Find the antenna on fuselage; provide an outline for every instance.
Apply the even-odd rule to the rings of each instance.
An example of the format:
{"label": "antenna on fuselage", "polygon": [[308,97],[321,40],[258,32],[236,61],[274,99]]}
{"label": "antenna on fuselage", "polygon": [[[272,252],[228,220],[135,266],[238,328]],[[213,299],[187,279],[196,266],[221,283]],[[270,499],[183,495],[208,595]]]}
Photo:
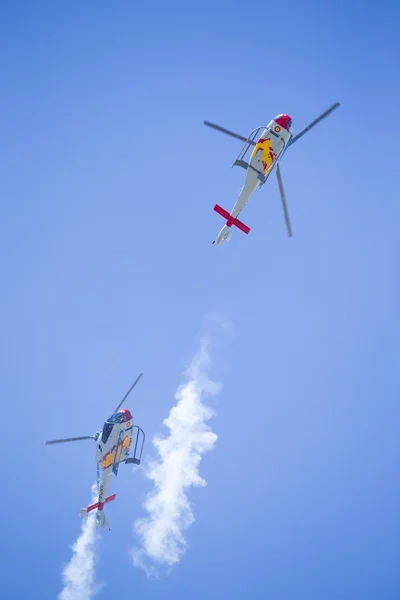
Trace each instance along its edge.
{"label": "antenna on fuselage", "polygon": [[117,413],[120,408],[133,389],[136,385],[142,376],[143,374],[142,372],[136,379],[130,388],[116,408],[114,412],[115,413]]}

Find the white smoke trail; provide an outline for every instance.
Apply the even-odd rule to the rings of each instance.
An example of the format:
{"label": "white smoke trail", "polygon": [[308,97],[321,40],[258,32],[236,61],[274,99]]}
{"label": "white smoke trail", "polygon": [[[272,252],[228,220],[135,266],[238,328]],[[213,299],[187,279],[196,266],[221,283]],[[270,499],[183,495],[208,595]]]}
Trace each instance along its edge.
{"label": "white smoke trail", "polygon": [[177,564],[188,547],[184,534],[194,521],[193,511],[187,496],[188,489],[192,486],[206,486],[206,481],[199,476],[199,465],[204,453],[211,450],[218,436],[210,430],[207,421],[215,414],[201,401],[204,395],[215,395],[220,391],[220,385],[208,379],[207,372],[211,363],[206,342],[202,343],[200,351],[187,370],[188,381],[178,389],[175,395],[177,402],[164,422],[169,430],[169,435],[165,438],[155,437],[152,442],[158,452],[158,458],[148,468],[146,476],[153,481],[155,488],[145,500],[144,507],[148,513],[147,517],[135,521],[135,529],[141,540],[141,547],[132,549],[133,565],[143,567],[148,575],[157,575],[156,566]]}
{"label": "white smoke trail", "polygon": [[[95,519],[94,515],[90,515],[83,522],[80,535],[72,547],[73,555],[70,561],[64,568],[62,572],[62,576],[64,587],[58,596],[58,600],[89,600],[98,592],[101,587],[99,584],[95,584],[95,575],[96,549],[98,538]],[[92,488],[92,497],[96,498],[97,486],[96,483]]]}

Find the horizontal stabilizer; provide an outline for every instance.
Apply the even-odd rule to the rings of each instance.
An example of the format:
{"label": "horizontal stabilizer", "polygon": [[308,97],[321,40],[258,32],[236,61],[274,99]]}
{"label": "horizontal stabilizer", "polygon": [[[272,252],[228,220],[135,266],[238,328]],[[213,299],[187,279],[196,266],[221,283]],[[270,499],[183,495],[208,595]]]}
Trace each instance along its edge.
{"label": "horizontal stabilizer", "polygon": [[233,225],[235,226],[242,231],[247,234],[250,232],[250,228],[238,219],[232,217],[228,211],[227,211],[217,204],[214,207],[214,211],[221,215],[221,216],[227,220],[227,226],[230,227]]}
{"label": "horizontal stabilizer", "polygon": [[219,214],[226,219],[229,219],[230,215],[230,213],[217,204],[214,207],[214,211],[215,211]]}
{"label": "horizontal stabilizer", "polygon": [[116,494],[114,494],[110,496],[106,498],[107,499],[103,502],[98,502],[87,507],[86,512],[88,513],[95,509],[102,510],[104,505],[104,504],[108,503],[112,501],[116,498]]}

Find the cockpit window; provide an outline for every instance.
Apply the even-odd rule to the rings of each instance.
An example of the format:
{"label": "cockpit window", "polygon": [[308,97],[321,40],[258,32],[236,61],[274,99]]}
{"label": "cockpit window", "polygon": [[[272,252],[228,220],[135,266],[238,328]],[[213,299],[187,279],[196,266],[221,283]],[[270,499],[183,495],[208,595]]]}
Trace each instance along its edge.
{"label": "cockpit window", "polygon": [[113,424],[108,422],[107,421],[104,425],[102,433],[102,437],[101,439],[103,444],[105,444],[107,441],[110,435],[113,428]]}
{"label": "cockpit window", "polygon": [[113,415],[108,419],[108,422],[113,423],[123,423],[125,419],[124,414],[122,413],[117,413]]}

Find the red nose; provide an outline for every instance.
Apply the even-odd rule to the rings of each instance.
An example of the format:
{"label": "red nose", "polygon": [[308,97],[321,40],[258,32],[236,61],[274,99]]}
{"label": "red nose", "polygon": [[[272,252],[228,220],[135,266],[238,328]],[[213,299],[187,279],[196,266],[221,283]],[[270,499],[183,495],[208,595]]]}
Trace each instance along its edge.
{"label": "red nose", "polygon": [[129,409],[124,408],[120,410],[120,414],[121,412],[124,416],[124,421],[127,422],[131,420],[132,420],[132,416],[130,411],[129,410]]}
{"label": "red nose", "polygon": [[277,116],[274,120],[277,124],[289,131],[289,130],[292,120],[290,116],[286,114],[282,114]]}

